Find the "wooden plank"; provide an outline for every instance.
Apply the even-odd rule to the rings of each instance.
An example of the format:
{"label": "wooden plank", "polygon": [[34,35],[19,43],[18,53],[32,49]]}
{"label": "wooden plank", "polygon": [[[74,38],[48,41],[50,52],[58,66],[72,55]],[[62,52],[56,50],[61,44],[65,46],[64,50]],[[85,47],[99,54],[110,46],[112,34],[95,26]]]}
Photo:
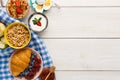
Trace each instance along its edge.
{"label": "wooden plank", "polygon": [[44,39],[45,42],[49,52],[52,57],[52,58],[54,62],[57,67],[57,70],[120,70],[120,39],[88,39]]}
{"label": "wooden plank", "polygon": [[[112,8],[105,7],[107,8],[102,8],[98,7],[100,8],[60,8],[62,9],[53,8],[45,14],[46,14],[49,20],[49,25],[46,31],[45,31],[39,34],[44,38],[102,38],[116,38],[120,37],[120,8],[110,7]],[[24,19],[24,20],[27,24],[28,21],[28,17],[35,12],[30,9],[30,13]]]}
{"label": "wooden plank", "polygon": [[120,6],[120,0],[54,0],[58,2],[57,3],[61,6]]}
{"label": "wooden plank", "polygon": [[[54,0],[53,1],[58,3],[56,4],[59,4],[61,6],[120,6],[120,0]],[[7,1],[9,0],[1,0],[5,3],[3,5],[5,6]]]}
{"label": "wooden plank", "polygon": [[120,75],[119,77],[120,71],[56,71],[56,79],[59,80],[120,80]]}
{"label": "wooden plank", "polygon": [[120,37],[120,8],[115,8],[111,7],[113,8],[63,8],[61,9],[53,8],[47,13],[46,14],[49,20],[49,25],[47,29],[47,30],[42,33],[40,33],[41,36],[45,38],[77,38],[96,37],[94,38],[99,37]]}

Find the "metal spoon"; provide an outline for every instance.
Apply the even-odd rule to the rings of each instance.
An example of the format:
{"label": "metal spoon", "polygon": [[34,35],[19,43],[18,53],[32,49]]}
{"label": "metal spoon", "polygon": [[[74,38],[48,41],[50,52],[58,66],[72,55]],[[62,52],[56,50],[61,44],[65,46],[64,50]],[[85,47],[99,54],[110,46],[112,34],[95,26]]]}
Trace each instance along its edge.
{"label": "metal spoon", "polygon": [[54,72],[56,67],[54,66],[53,65],[50,69],[50,71],[46,78],[44,79],[47,80],[51,73]]}

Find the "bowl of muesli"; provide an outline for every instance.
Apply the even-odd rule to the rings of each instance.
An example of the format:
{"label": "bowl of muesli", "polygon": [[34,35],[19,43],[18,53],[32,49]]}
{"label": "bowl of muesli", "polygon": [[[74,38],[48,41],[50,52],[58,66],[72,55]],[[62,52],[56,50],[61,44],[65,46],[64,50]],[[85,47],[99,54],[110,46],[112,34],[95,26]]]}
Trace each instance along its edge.
{"label": "bowl of muesli", "polygon": [[28,13],[29,9],[29,5],[27,0],[8,0],[7,4],[7,8],[6,6],[8,14],[12,17],[18,19],[22,19],[20,18],[26,17],[24,16]]}
{"label": "bowl of muesli", "polygon": [[16,49],[20,49],[23,48],[28,45],[31,39],[31,34],[29,28],[24,24],[20,22],[15,22],[9,25],[8,26],[4,32],[4,37],[7,44],[11,47]]}

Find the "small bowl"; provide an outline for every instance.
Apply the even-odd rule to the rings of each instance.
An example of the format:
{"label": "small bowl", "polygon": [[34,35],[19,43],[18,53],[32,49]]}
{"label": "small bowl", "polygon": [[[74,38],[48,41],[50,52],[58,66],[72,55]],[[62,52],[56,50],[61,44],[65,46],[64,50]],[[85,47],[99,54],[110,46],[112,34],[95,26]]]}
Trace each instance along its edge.
{"label": "small bowl", "polygon": [[[12,17],[17,19],[21,19],[25,17],[29,11],[29,5],[27,0],[23,0],[19,0],[18,3],[14,1],[17,1],[15,0],[8,0],[7,4],[6,7],[7,5],[6,9],[7,13]],[[22,3],[23,4],[26,4],[26,6],[22,6],[21,8]],[[23,3],[22,1],[23,1],[25,2]]]}
{"label": "small bowl", "polygon": [[[26,48],[28,47],[24,48],[23,49],[30,49],[31,49],[33,54],[35,53],[37,56],[38,57],[41,59],[41,63],[40,66],[41,66],[38,72],[35,74],[33,79],[30,80],[34,80],[41,74],[43,67],[42,58],[40,54],[35,50],[31,48]],[[16,49],[10,57],[8,65],[9,65],[9,70],[12,75],[11,66],[10,65],[12,56],[18,51],[21,50],[23,50],[21,49],[17,50]],[[26,77],[20,78],[21,77],[16,77],[12,76],[16,79],[19,80],[28,80],[26,79],[24,78]]]}
{"label": "small bowl", "polygon": [[[23,48],[28,45],[31,39],[31,35],[30,31],[26,25],[20,22],[15,22],[9,25],[8,26],[4,32],[4,37],[7,44],[11,47],[16,49],[20,49]],[[24,27],[25,27],[28,32],[29,36],[29,39],[27,40],[28,41],[23,44],[21,45],[23,46],[18,47],[20,46],[13,46],[13,44],[9,42],[9,39],[7,37],[9,29],[11,29],[11,28],[16,26],[14,25],[19,25],[18,24],[23,26]],[[15,41],[14,39],[13,41]],[[18,36],[18,35],[17,34],[17,36]],[[19,43],[20,43],[20,42],[19,41]]]}
{"label": "small bowl", "polygon": [[[31,30],[35,31],[35,32],[41,32],[44,31],[48,27],[48,19],[47,16],[42,13],[34,13],[29,17],[29,19],[28,19],[28,24]],[[35,24],[34,21],[37,21],[41,23],[41,26],[37,25],[37,22]],[[39,19],[40,19],[40,22]],[[35,19],[35,18],[37,18]],[[40,18],[41,18],[41,19]],[[37,19],[37,20],[36,20]]]}
{"label": "small bowl", "polygon": [[[40,76],[40,80],[45,80],[46,76],[49,74],[50,70],[49,68],[45,68],[41,73]],[[56,80],[55,77],[55,72],[53,72],[49,75],[48,80],[50,79],[52,80]]]}
{"label": "small bowl", "polygon": [[[30,0],[30,5],[32,9],[36,12],[41,12],[42,13],[47,11],[52,7],[52,3],[53,4],[51,0]],[[50,1],[50,2],[49,3],[49,1]]]}

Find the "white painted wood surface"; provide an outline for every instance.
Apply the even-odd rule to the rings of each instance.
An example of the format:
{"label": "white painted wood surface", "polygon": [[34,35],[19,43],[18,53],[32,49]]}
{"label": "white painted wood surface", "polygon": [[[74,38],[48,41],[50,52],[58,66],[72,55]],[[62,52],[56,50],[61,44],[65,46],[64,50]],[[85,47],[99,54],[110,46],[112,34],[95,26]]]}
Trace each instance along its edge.
{"label": "white painted wood surface", "polygon": [[[51,10],[44,14],[48,15],[47,16],[49,20],[49,26],[46,31],[45,31],[39,34],[44,38],[92,38],[119,38],[120,36],[120,8],[116,8],[112,7],[112,8],[107,7],[103,8],[92,8],[94,7],[86,8],[64,8],[58,9],[55,7],[54,6]],[[27,24],[27,20],[30,15],[30,13],[24,20]],[[33,13],[32,9],[31,11],[30,9],[31,14]]]}
{"label": "white painted wood surface", "polygon": [[62,6],[120,6],[120,0],[54,0],[56,1]]}
{"label": "white painted wood surface", "polygon": [[101,37],[109,38],[107,37],[120,37],[120,8],[102,8],[84,8],[78,7],[80,8],[76,8],[70,7],[72,8],[64,8],[60,9],[60,10],[56,8],[51,8],[53,9],[46,14],[48,16],[49,20],[49,25],[48,29],[44,32],[43,32],[41,36],[43,37],[62,38],[79,38],[92,37],[96,38]]}
{"label": "white painted wood surface", "polygon": [[[57,9],[57,7],[54,7],[49,11],[46,14],[49,20],[49,25],[46,31],[45,31],[39,34],[45,42],[45,43],[54,62],[57,68],[56,71],[56,76],[57,80],[120,80],[120,75],[119,77],[120,71],[120,0],[56,0],[61,7],[61,9]],[[30,14],[34,12],[30,9],[30,13],[24,20],[27,24],[27,20]]]}
{"label": "white painted wood surface", "polygon": [[[69,6],[73,7],[77,6],[76,7],[80,6],[84,6],[84,7],[88,6],[88,7],[92,6],[96,7],[94,6],[104,6],[108,7],[115,6],[120,6],[120,1],[118,0],[51,0],[55,2],[57,2],[60,6],[67,7],[71,7]],[[7,1],[7,0],[2,0],[4,4],[5,6]],[[29,1],[30,0],[28,0],[28,1]]]}
{"label": "white painted wood surface", "polygon": [[57,70],[120,70],[120,39],[88,39],[44,39],[44,40],[47,45],[49,51],[54,61],[55,65],[57,65]]}
{"label": "white painted wood surface", "polygon": [[109,71],[56,71],[57,76],[56,74],[57,80],[120,80],[120,72],[118,71],[111,71],[113,72]]}

